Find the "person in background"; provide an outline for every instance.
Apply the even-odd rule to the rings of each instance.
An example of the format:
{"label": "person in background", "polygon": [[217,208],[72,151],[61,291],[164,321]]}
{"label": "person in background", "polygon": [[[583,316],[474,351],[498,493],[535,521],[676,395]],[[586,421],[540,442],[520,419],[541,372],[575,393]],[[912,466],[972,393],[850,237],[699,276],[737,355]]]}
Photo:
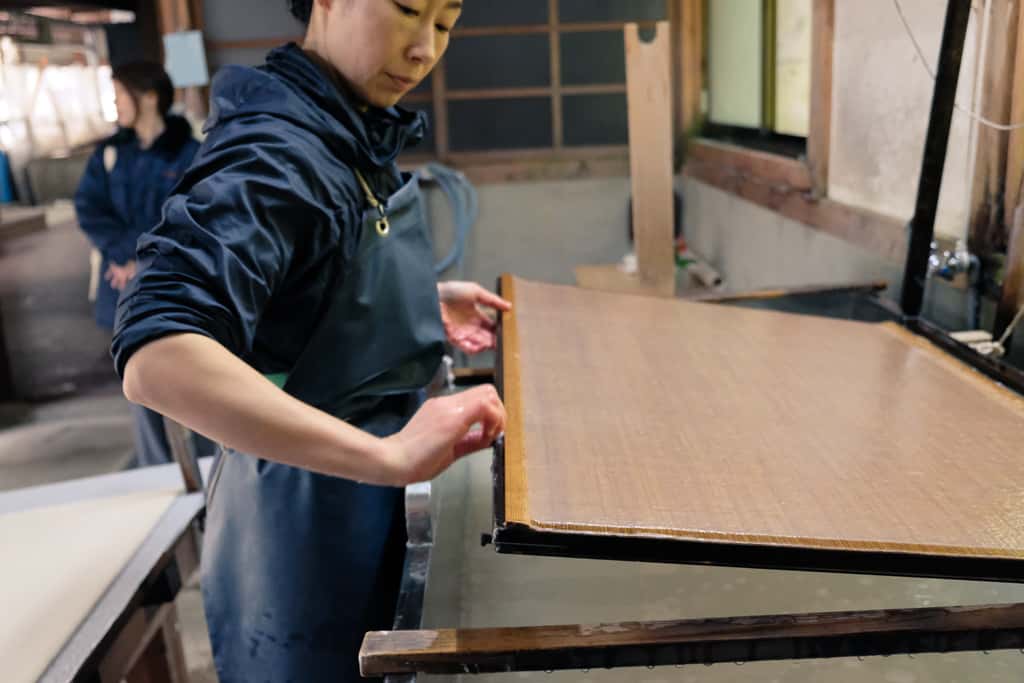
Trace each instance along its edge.
{"label": "person in background", "polygon": [[[75,196],[75,206],[79,224],[101,257],[100,279],[96,293],[95,314],[97,324],[106,330],[113,331],[118,297],[136,273],[135,249],[138,238],[159,222],[164,201],[189,165],[199,146],[186,119],[170,114],[174,93],[170,78],[158,63],[134,62],[114,68],[112,75],[116,98],[118,131],[101,142],[89,160]],[[171,456],[161,415],[134,404],[136,463],[144,466],[170,462]],[[213,445],[203,443],[208,451]]]}

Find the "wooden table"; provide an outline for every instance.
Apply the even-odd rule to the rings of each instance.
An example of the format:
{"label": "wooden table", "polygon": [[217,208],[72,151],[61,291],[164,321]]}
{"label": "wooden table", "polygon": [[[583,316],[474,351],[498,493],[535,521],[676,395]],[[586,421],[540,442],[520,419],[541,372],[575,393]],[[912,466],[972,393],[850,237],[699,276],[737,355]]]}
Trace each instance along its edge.
{"label": "wooden table", "polygon": [[[0,530],[6,526],[5,557],[11,557],[0,569],[0,594],[11,590],[4,619],[12,619],[11,605],[20,592],[29,594],[22,614],[34,623],[9,623],[0,632],[0,648],[7,680],[56,682],[77,681],[162,681],[186,683],[187,678],[173,601],[182,584],[198,567],[199,549],[197,518],[205,506],[203,493],[184,494],[179,466],[168,465],[19,490],[0,494]],[[32,606],[31,591],[42,590],[39,600],[58,601],[45,615]],[[18,565],[35,564],[37,571],[28,576],[17,570]],[[60,537],[57,532],[63,526],[71,535]],[[26,637],[34,640],[30,648],[20,641]],[[40,534],[33,538],[36,525]]]}

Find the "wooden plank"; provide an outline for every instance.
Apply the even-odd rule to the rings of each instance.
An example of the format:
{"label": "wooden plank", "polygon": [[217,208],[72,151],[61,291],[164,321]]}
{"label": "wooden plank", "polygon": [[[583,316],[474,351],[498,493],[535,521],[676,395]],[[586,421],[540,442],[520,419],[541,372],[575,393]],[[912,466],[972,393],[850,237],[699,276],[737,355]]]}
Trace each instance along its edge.
{"label": "wooden plank", "polygon": [[494,163],[466,165],[455,163],[474,184],[485,184],[569,180],[596,178],[625,177],[629,175],[629,164],[624,152],[620,157],[568,160],[563,159],[510,161]]}
{"label": "wooden plank", "polygon": [[360,666],[363,676],[418,673],[445,674],[579,669],[759,661],[1019,648],[1024,642],[1024,604],[757,616],[688,620],[528,627],[371,632],[365,636],[360,654]]}
{"label": "wooden plank", "polygon": [[561,81],[561,55],[559,25],[559,0],[549,0],[549,16],[550,72],[552,119],[552,139],[554,149],[561,149],[564,145],[564,120]]}
{"label": "wooden plank", "polygon": [[[1024,182],[1024,128],[1017,128],[1009,133],[1008,141],[1005,198],[1005,221],[1008,228],[1012,225],[1016,208],[1022,203],[1021,193]],[[1018,19],[1014,63],[1012,75],[1012,89],[1010,122],[1016,124],[1024,121],[1024,12],[1018,11]]]}
{"label": "wooden plank", "polygon": [[670,50],[671,42],[668,22],[658,22],[653,42],[647,43],[641,41],[637,24],[626,24],[625,41],[634,240],[640,278],[659,289],[674,288],[675,268],[673,249],[673,158]]}
{"label": "wooden plank", "polygon": [[836,286],[816,285],[788,288],[767,289],[743,292],[727,293],[700,293],[684,297],[689,301],[709,303],[733,303],[745,301],[765,300],[806,295],[817,295],[847,293],[861,293],[866,294],[879,293],[887,289],[889,285],[884,281],[874,281],[874,282]]}
{"label": "wooden plank", "polygon": [[811,174],[806,164],[799,160],[706,139],[695,139],[689,144],[688,161],[694,164],[706,164],[726,168],[735,173],[774,186],[776,191],[785,192],[793,191],[804,192],[811,190],[813,183]]}
{"label": "wooden plank", "polygon": [[[521,371],[519,364],[520,336],[518,332],[517,312],[514,307],[510,312],[500,313],[500,334],[502,349],[498,382],[508,416],[503,441],[505,451],[521,452],[524,447],[523,407],[521,402],[522,390],[520,385]],[[527,518],[526,507],[526,470],[522,459],[506,458],[503,482],[506,499],[504,512],[506,519],[518,520]],[[515,302],[517,289],[515,278],[504,274],[499,281],[499,294],[507,300]]]}
{"label": "wooden plank", "polygon": [[[978,127],[976,160],[969,207],[969,250],[983,259],[1005,247],[1007,235],[1002,217],[1004,192],[1006,184],[1008,133],[974,123]],[[989,0],[991,15],[987,40],[983,47],[983,64],[980,114],[990,120],[1004,124],[1009,120],[1012,98],[1011,78],[1006,77],[1014,62],[1014,53],[1017,42],[1015,33],[1019,23],[1019,3],[1014,0]]]}
{"label": "wooden plank", "polygon": [[436,154],[439,159],[444,159],[449,152],[448,90],[446,80],[446,64],[443,58],[435,67],[432,72],[431,90],[433,101],[433,119],[431,123],[433,127]]}
{"label": "wooden plank", "polygon": [[569,161],[611,159],[617,159],[628,155],[628,147],[620,145],[609,145],[607,146],[575,147],[556,150],[549,147],[509,150],[499,150],[479,152],[453,152],[448,154],[446,158],[454,163],[467,165],[521,161]]}
{"label": "wooden plank", "polygon": [[754,176],[738,172],[734,167],[689,160],[683,170],[684,174],[799,222],[818,229],[876,253],[888,261],[897,263],[902,261],[906,248],[905,223],[899,219],[827,199],[814,201],[803,192],[790,187],[786,192]]}
{"label": "wooden plank", "polygon": [[835,5],[835,0],[813,0],[812,11],[811,88],[809,132],[807,142],[807,160],[810,170],[814,198],[827,196],[829,159],[830,149]]}
{"label": "wooden plank", "polygon": [[[467,27],[456,28],[452,33],[453,38],[466,37],[484,37],[515,35],[540,34],[550,32],[550,20],[548,23],[531,25],[518,25]],[[562,33],[614,31],[622,30],[623,22],[611,21],[598,22],[560,23],[557,30]],[[657,23],[653,20],[646,20],[636,22],[641,29],[654,29]]]}
{"label": "wooden plank", "polygon": [[[1021,306],[1024,306],[1024,204],[1020,204],[1013,213],[1013,221],[1005,264],[1005,272],[1000,300],[997,308],[993,336],[998,339],[1003,334],[1014,318]],[[1017,339],[1024,337],[1024,328],[1017,327]]]}
{"label": "wooden plank", "polygon": [[[1024,462],[1015,455],[1024,421],[1024,398],[966,367],[902,327],[598,292],[505,278],[502,289],[511,293],[513,325],[502,329],[503,395],[520,422],[504,447],[505,473],[517,473],[519,484],[504,489],[505,526],[529,530],[537,547],[556,549],[566,534],[583,535],[606,550],[602,556],[621,557],[620,549],[656,541],[699,549],[701,545],[742,549],[745,565],[816,568],[816,554],[873,560],[875,571],[901,573],[907,558],[917,558],[933,572],[976,578],[972,570],[949,569],[966,560],[1001,562],[1006,577],[1024,574],[1024,531],[1014,522],[1023,514]],[[586,340],[567,347],[565,339]]]}
{"label": "wooden plank", "polygon": [[448,101],[464,100],[497,99],[551,97],[554,91],[551,87],[540,86],[536,87],[490,88],[447,90],[447,97]]}
{"label": "wooden plank", "polygon": [[219,51],[237,49],[270,49],[291,42],[301,44],[305,37],[301,35],[290,35],[292,36],[270,37],[262,37],[232,40],[212,41],[207,41],[206,46],[208,51]]}
{"label": "wooden plank", "polygon": [[681,43],[682,61],[680,69],[680,134],[687,136],[696,134],[702,122],[701,106],[704,72],[704,0],[681,0]]}

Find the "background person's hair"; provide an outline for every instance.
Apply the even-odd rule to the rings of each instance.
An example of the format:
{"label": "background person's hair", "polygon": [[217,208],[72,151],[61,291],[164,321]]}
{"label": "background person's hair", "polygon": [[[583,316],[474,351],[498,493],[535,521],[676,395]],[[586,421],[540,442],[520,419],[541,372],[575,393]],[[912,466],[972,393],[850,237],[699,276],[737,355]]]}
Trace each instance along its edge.
{"label": "background person's hair", "polygon": [[112,79],[122,84],[129,92],[138,105],[138,96],[148,92],[156,92],[158,99],[158,110],[162,117],[166,117],[174,101],[174,89],[170,78],[162,66],[154,62],[139,61],[123,64],[112,69]]}

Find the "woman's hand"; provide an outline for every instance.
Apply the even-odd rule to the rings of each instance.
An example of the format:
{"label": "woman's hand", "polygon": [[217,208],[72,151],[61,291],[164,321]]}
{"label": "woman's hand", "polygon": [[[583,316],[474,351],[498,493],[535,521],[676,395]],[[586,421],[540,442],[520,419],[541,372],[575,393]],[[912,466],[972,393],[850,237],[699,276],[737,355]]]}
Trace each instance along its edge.
{"label": "woman's hand", "polygon": [[469,282],[444,282],[438,284],[438,291],[441,304],[442,319],[448,339],[457,348],[467,353],[474,354],[486,350],[496,347],[495,322],[487,310],[509,311],[512,307],[510,303],[475,283]]}
{"label": "woman's hand", "polygon": [[384,456],[388,469],[393,472],[393,485],[400,486],[433,479],[459,458],[490,446],[504,430],[506,419],[505,409],[494,387],[486,384],[458,394],[428,400],[399,433],[382,440],[385,447]]}
{"label": "woman's hand", "polygon": [[110,264],[104,276],[105,279],[111,284],[112,288],[118,291],[124,290],[127,286],[130,280],[134,278],[136,274],[136,262],[132,260],[123,265]]}

